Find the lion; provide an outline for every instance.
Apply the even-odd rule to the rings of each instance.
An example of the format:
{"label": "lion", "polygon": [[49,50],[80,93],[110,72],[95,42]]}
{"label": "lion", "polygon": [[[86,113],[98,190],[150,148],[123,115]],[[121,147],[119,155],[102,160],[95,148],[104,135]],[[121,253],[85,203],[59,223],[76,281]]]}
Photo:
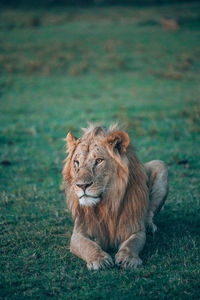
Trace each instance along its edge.
{"label": "lion", "polygon": [[[68,155],[63,170],[63,176],[66,192],[68,206],[74,220],[74,226],[70,244],[70,251],[85,261],[89,270],[97,270],[116,265],[126,269],[136,268],[143,263],[139,255],[145,244],[147,227],[154,233],[157,229],[153,219],[162,207],[166,199],[168,190],[168,169],[164,162],[157,160],[151,161],[143,165],[137,157],[133,146],[131,146],[128,134],[124,131],[120,130],[117,125],[112,125],[108,130],[103,127],[91,125],[89,128],[85,129],[82,138],[76,139],[70,131],[66,138]],[[116,254],[114,260],[109,253],[116,250]]]}

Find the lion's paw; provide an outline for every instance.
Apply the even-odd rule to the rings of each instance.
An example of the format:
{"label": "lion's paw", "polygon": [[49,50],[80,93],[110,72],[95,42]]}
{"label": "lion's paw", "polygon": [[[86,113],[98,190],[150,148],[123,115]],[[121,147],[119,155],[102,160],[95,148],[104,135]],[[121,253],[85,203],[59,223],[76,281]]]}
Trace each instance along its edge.
{"label": "lion's paw", "polygon": [[113,266],[114,264],[112,259],[111,256],[106,253],[102,255],[101,255],[98,257],[93,261],[87,263],[87,268],[90,270],[96,270],[108,268]]}
{"label": "lion's paw", "polygon": [[138,266],[142,265],[142,260],[138,257],[140,256],[134,256],[131,254],[123,253],[123,251],[121,251],[117,253],[115,257],[115,264],[120,267],[126,269],[130,269],[134,268],[135,270]]}

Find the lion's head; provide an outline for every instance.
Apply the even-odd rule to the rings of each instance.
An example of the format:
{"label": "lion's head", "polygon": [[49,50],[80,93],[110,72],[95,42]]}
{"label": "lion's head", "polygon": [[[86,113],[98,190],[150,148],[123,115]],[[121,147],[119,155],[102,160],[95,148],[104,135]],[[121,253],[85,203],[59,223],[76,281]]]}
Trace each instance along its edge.
{"label": "lion's head", "polygon": [[129,163],[126,154],[126,150],[129,144],[129,135],[123,131],[118,130],[117,126],[113,126],[108,130],[101,127],[90,126],[85,132],[83,136],[79,139],[77,139],[69,132],[66,139],[68,144],[68,150],[69,154],[67,162],[68,171],[64,173],[65,178],[70,184],[70,190],[75,193],[81,206],[91,206],[95,205],[101,201],[115,188],[117,189],[115,179],[116,175],[121,176],[122,182],[126,185],[127,181],[128,167]]}

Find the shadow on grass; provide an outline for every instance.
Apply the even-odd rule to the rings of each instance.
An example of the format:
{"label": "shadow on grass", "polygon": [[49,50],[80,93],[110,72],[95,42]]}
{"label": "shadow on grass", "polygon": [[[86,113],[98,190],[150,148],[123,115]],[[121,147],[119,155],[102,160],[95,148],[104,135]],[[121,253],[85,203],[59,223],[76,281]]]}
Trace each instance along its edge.
{"label": "shadow on grass", "polygon": [[185,247],[185,251],[190,251],[194,245],[195,241],[200,235],[200,231],[199,227],[200,219],[198,215],[194,216],[186,215],[180,211],[179,215],[173,215],[170,211],[170,214],[161,212],[159,217],[155,218],[155,223],[158,229],[154,236],[147,233],[147,238],[145,246],[141,256],[143,260],[144,264],[148,264],[152,257],[158,254],[160,256],[169,256],[178,255],[183,256],[183,250]]}

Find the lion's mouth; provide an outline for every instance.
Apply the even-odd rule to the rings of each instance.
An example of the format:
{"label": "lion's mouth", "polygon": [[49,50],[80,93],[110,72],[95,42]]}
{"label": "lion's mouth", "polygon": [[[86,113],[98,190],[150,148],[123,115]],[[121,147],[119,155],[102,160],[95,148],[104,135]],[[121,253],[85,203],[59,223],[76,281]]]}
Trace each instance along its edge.
{"label": "lion's mouth", "polygon": [[81,206],[93,206],[100,202],[101,201],[101,197],[102,193],[98,196],[93,196],[85,194],[84,194],[80,197],[79,198],[79,202]]}
{"label": "lion's mouth", "polygon": [[78,198],[80,199],[84,197],[92,198],[97,199],[101,198],[102,194],[103,193],[99,194],[101,195],[95,196],[84,194],[80,197]]}

